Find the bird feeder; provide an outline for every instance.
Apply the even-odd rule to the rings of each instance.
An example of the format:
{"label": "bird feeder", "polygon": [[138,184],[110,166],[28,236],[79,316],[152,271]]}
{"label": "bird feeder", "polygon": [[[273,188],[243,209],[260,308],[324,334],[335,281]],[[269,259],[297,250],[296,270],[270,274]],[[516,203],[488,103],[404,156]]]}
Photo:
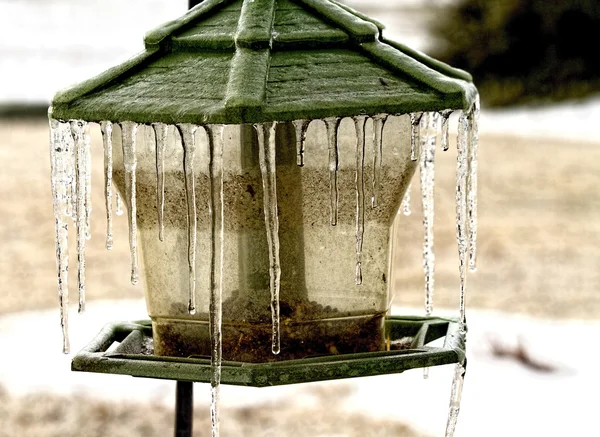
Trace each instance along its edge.
{"label": "bird feeder", "polygon": [[[79,370],[212,383],[214,400],[219,383],[263,386],[399,372],[412,368],[458,363],[453,397],[455,410],[464,371],[464,286],[469,254],[474,267],[476,223],[477,92],[468,73],[450,67],[382,36],[383,25],[333,0],[206,0],[178,19],[150,31],[145,38],[145,51],[131,60],[55,96],[50,109],[52,166],[59,290],[67,351],[67,255],[68,216],[74,220],[77,238],[79,307],[85,308],[85,241],[89,238],[90,198],[89,122],[99,123],[103,134],[108,248],[112,247],[113,192],[116,186],[117,212],[123,197],[129,221],[132,283],[138,283],[138,254],[142,255],[149,322],[111,324],[73,360],[73,369]],[[459,318],[450,320],[431,317],[433,282],[433,165],[439,126],[443,148],[447,148],[448,118],[452,111],[460,111],[457,177],[457,225],[461,279],[461,309]],[[427,298],[426,318],[390,316],[394,272],[391,266],[393,224],[415,170],[420,167],[426,235],[424,248]],[[428,347],[429,341],[445,337],[444,347]],[[106,352],[113,342],[121,342],[116,349]]]}

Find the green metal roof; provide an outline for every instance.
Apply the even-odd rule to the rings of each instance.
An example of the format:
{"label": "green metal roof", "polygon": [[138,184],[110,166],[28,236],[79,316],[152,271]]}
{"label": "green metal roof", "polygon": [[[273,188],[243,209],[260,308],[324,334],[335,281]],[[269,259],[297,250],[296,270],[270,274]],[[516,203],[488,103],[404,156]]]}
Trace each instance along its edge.
{"label": "green metal roof", "polygon": [[329,0],[205,0],[186,14],[151,31],[145,37],[145,51],[136,57],[70,89],[58,93],[52,103],[54,119],[100,120],[204,124],[211,123],[235,124],[385,113],[395,114],[448,109],[466,109],[471,105],[475,92],[470,75],[382,37],[383,25],[337,2]]}

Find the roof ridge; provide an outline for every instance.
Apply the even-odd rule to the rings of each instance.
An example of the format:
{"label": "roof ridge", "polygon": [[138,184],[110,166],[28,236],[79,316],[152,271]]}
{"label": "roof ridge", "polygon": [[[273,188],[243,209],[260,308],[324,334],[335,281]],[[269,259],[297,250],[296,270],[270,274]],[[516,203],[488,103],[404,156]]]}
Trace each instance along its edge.
{"label": "roof ridge", "polygon": [[372,22],[364,19],[337,3],[329,0],[292,0],[293,2],[301,4],[319,13],[321,18],[325,18],[336,25],[339,26],[349,33],[353,39],[360,43],[365,42],[370,42],[374,41],[379,37],[380,29]]}
{"label": "roof ridge", "polygon": [[195,6],[182,16],[174,20],[165,23],[147,32],[144,38],[144,41],[146,48],[150,48],[155,47],[161,44],[161,42],[174,33],[212,11],[216,8],[225,6],[238,0],[204,0],[204,1]]}

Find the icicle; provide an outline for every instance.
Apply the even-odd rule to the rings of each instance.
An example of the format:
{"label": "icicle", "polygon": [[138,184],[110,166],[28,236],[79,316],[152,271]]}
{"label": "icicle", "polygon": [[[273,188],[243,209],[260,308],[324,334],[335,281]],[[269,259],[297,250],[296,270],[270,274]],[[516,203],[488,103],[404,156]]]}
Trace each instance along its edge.
{"label": "icicle", "polygon": [[279,226],[277,207],[276,178],[276,123],[255,124],[258,133],[259,147],[259,159],[262,177],[265,219],[267,230],[267,239],[269,248],[270,284],[273,333],[272,334],[272,352],[277,355],[280,351],[280,335],[279,302],[280,281],[281,271],[279,255],[279,238],[278,234]]}
{"label": "icicle", "polygon": [[86,191],[88,179],[86,172],[88,168],[87,162],[89,151],[89,138],[86,132],[87,124],[82,121],[71,121],[71,132],[74,143],[76,158],[76,185],[77,191],[76,206],[77,248],[78,270],[78,311],[82,313],[85,309],[85,243],[88,232],[87,227],[88,221],[87,216],[88,208],[86,204],[88,197]]}
{"label": "icicle", "polygon": [[207,130],[209,142],[210,159],[209,168],[211,200],[210,205],[211,251],[210,273],[211,277],[210,306],[210,327],[212,347],[211,362],[211,407],[212,437],[219,437],[219,390],[221,374],[222,350],[222,290],[224,247],[223,161],[223,126],[208,126]]}
{"label": "icicle", "polygon": [[409,184],[409,185],[406,190],[405,194],[403,198],[400,210],[402,211],[405,216],[407,216],[411,215],[411,192],[412,184]]}
{"label": "icicle", "polygon": [[90,143],[89,128],[86,122],[84,125],[83,139],[84,153],[85,175],[85,223],[86,231],[85,236],[86,240],[91,240],[91,225],[90,225],[92,209],[91,192],[91,154]]}
{"label": "icicle", "polygon": [[446,152],[449,148],[449,118],[453,111],[454,110],[444,110],[439,113],[441,120],[441,149]]}
{"label": "icicle", "polygon": [[188,255],[189,277],[189,297],[188,308],[189,314],[195,314],[196,310],[196,295],[195,291],[196,283],[196,255],[197,233],[196,199],[195,188],[195,178],[194,165],[196,145],[195,142],[195,133],[198,127],[190,124],[177,125],[181,136],[184,153],[184,171],[188,216]]}
{"label": "icicle", "polygon": [[328,138],[329,162],[328,166],[330,175],[330,222],[331,226],[337,226],[338,210],[339,194],[337,182],[338,182],[339,156],[338,131],[341,120],[342,119],[335,117],[323,119],[326,125]]}
{"label": "icicle", "polygon": [[451,395],[447,425],[445,435],[445,437],[453,437],[454,435],[459,413],[463,387],[465,371],[464,365],[458,362],[455,366],[455,374],[452,382]]}
{"label": "icicle", "polygon": [[356,274],[355,281],[356,285],[361,285],[363,280],[362,273],[362,252],[363,248],[365,208],[364,189],[364,165],[365,143],[365,126],[367,117],[363,116],[354,117],[357,138],[356,157],[356,173],[355,177],[356,191],[356,255],[357,259],[356,266]]}
{"label": "icicle", "polygon": [[373,118],[373,163],[372,192],[372,197],[371,202],[372,208],[376,208],[378,201],[378,195],[380,187],[380,182],[382,162],[383,130],[388,117],[387,115],[378,115]]}
{"label": "icicle", "polygon": [[73,165],[74,161],[72,156],[74,152],[69,125],[50,118],[50,127],[51,131],[50,142],[51,168],[51,182],[53,198],[53,204],[55,227],[55,240],[58,294],[60,309],[60,320],[63,338],[63,352],[68,354],[70,349],[68,331],[68,266],[69,262],[68,243],[68,220],[67,211],[71,202],[71,179],[74,172]]}
{"label": "icicle", "polygon": [[115,193],[116,207],[116,214],[119,216],[123,215],[122,203],[122,199],[119,193],[117,192]]}
{"label": "icicle", "polygon": [[157,206],[158,216],[159,238],[160,241],[164,241],[164,195],[165,191],[164,184],[164,156],[167,140],[168,126],[163,123],[154,123],[152,126],[155,132],[156,150],[156,161],[157,183]]}
{"label": "icicle", "polygon": [[[435,157],[437,137],[437,114],[431,113],[426,113],[422,119],[419,142],[421,147],[420,162],[419,162],[424,234],[423,251],[423,263],[425,278],[425,312],[427,317],[431,316],[433,309],[433,297],[435,282],[434,274],[435,270],[434,233],[434,197],[435,175]],[[427,379],[429,375],[429,368],[423,368],[423,377]]]}
{"label": "icicle", "polygon": [[423,248],[423,263],[425,278],[425,306],[426,316],[430,316],[433,309],[433,296],[435,281],[434,277],[435,265],[434,242],[434,194],[435,172],[435,156],[437,137],[437,121],[436,114],[432,113],[426,113],[422,120],[420,143],[421,147],[420,168],[420,173],[421,193],[423,212],[424,241]]}
{"label": "icicle", "polygon": [[469,114],[469,131],[468,136],[469,140],[468,177],[467,198],[469,227],[468,225],[469,253],[469,269],[474,273],[477,269],[476,263],[477,249],[477,238],[478,218],[477,213],[478,201],[477,197],[478,185],[478,146],[479,142],[478,133],[479,117],[480,113],[479,100],[478,95],[471,111]]}
{"label": "icicle", "polygon": [[131,283],[135,285],[139,282],[138,269],[137,238],[137,220],[136,197],[136,170],[137,164],[136,147],[137,123],[127,121],[121,123],[123,157],[125,173],[125,181],[126,199],[128,212],[131,267]]}
{"label": "icicle", "polygon": [[468,146],[467,147],[468,120],[467,115],[463,112],[459,117],[457,166],[456,203],[456,223],[459,260],[460,286],[460,315],[461,331],[466,330],[465,305],[466,281],[467,251],[467,194]]}
{"label": "icicle", "polygon": [[411,127],[411,160],[416,162],[417,158],[417,149],[419,142],[418,137],[419,139],[419,132],[420,122],[423,115],[422,112],[410,113]]}
{"label": "icicle", "polygon": [[307,129],[310,123],[310,120],[295,120],[291,123],[293,123],[295,129],[296,135],[297,159],[297,165],[301,167],[304,166],[304,154]]}
{"label": "icicle", "polygon": [[111,251],[113,245],[112,207],[112,169],[113,165],[112,150],[112,122],[108,121],[104,121],[100,124],[103,140],[104,152],[105,198],[107,225],[106,248]]}

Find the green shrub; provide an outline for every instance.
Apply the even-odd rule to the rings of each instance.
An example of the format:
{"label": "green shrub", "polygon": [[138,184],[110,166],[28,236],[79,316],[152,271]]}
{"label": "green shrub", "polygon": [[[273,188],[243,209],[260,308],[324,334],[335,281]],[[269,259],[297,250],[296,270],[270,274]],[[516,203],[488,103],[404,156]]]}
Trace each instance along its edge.
{"label": "green shrub", "polygon": [[600,41],[600,0],[458,0],[455,4],[447,6],[448,10],[439,10],[431,30],[438,42],[439,51],[434,56],[457,67],[465,69],[473,75],[484,102],[488,105],[507,105],[526,101],[555,100],[584,96],[600,90],[600,57],[597,45]]}

